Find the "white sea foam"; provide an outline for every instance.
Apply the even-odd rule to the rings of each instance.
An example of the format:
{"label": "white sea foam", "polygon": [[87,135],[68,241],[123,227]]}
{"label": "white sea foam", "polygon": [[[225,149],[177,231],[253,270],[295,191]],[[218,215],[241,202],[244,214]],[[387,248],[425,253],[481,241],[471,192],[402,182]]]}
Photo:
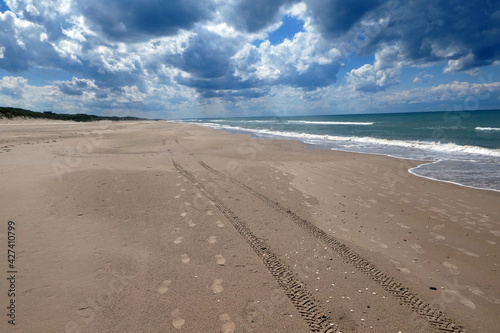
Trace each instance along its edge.
{"label": "white sea foam", "polygon": [[500,131],[500,128],[484,127],[476,127],[475,130],[482,131]]}
{"label": "white sea foam", "polygon": [[[276,120],[238,120],[239,123],[267,123],[276,122]],[[221,123],[225,123],[234,121],[235,120],[227,119],[218,119],[214,120],[211,120],[211,122]]]}
{"label": "white sea foam", "polygon": [[310,124],[329,125],[358,125],[363,126],[372,125],[375,123],[371,122],[348,122],[328,121],[293,121],[289,120],[288,123],[305,124]]}
{"label": "white sea foam", "polygon": [[463,182],[454,181],[444,178],[441,172],[436,170],[429,172],[428,168],[431,168],[436,165],[446,162],[446,160],[438,160],[434,162],[422,164],[408,170],[408,172],[416,176],[437,181],[448,183],[471,188],[500,192],[500,185],[496,180],[496,176],[494,181],[490,180],[490,184],[484,186],[484,178],[481,182],[480,186],[475,185],[476,180],[471,180],[470,182],[464,183],[463,179],[460,180]]}
{"label": "white sea foam", "polygon": [[495,157],[500,157],[500,150],[491,149],[475,146],[463,145],[459,145],[452,143],[446,143],[426,141],[415,141],[393,140],[370,137],[337,136],[312,134],[296,132],[277,131],[265,129],[248,129],[243,127],[224,125],[209,123],[204,123],[200,125],[203,125],[214,128],[223,129],[244,131],[264,135],[284,137],[295,139],[299,139],[313,144],[335,143],[352,144],[354,147],[360,144],[368,145],[372,144],[387,146],[416,149],[432,151],[439,153],[450,153],[470,155],[474,156],[479,155]]}

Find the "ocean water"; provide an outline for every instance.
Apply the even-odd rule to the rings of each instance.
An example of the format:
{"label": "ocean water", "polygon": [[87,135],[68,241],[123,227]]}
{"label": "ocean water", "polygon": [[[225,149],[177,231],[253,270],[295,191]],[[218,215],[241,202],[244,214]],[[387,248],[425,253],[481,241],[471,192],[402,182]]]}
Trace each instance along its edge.
{"label": "ocean water", "polygon": [[433,162],[424,164],[410,170],[413,174],[424,177],[482,189],[500,191],[500,110],[490,111],[439,112],[357,115],[346,115],[291,117],[223,118],[186,119],[181,121],[237,133],[249,133],[261,138],[274,138],[299,140],[316,148],[386,155],[404,159],[414,159]]}

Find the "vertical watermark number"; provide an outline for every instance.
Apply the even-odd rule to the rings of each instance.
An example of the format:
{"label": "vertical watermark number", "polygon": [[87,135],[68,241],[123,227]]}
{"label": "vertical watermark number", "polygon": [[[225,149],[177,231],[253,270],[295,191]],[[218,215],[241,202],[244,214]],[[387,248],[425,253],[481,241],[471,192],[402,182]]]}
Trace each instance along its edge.
{"label": "vertical watermark number", "polygon": [[7,294],[8,298],[7,315],[7,322],[12,325],[16,325],[16,276],[17,272],[16,253],[16,223],[13,221],[8,221],[7,226],[7,269],[6,273],[8,282],[8,290]]}

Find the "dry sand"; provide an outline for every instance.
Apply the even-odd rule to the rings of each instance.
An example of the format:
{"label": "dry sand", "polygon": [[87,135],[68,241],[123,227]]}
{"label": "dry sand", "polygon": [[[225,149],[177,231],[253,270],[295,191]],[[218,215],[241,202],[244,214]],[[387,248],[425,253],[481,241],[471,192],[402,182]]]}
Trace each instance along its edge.
{"label": "dry sand", "polygon": [[[500,307],[498,243],[500,239],[500,193],[432,181],[411,175],[407,170],[421,162],[369,155],[308,149],[296,141],[256,140],[244,135],[234,135],[186,124],[162,122],[84,123],[4,120],[0,122],[0,272],[1,332],[373,332],[498,332]],[[8,221],[15,221],[15,296],[9,297],[8,226]],[[15,326],[8,323],[9,301],[15,300]]]}

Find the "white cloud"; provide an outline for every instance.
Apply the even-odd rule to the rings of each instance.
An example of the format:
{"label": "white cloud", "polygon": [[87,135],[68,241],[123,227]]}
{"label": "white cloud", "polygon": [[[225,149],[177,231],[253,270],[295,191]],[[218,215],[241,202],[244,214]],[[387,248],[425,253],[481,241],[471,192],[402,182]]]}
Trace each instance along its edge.
{"label": "white cloud", "polygon": [[[412,64],[403,56],[403,55],[398,44],[386,44],[375,53],[375,60],[373,65],[369,64],[366,64],[346,74],[346,79],[350,87],[357,91],[370,92],[375,92],[384,90],[391,86],[398,84],[400,79],[401,72],[404,67]],[[420,78],[415,78],[413,82],[419,82]]]}
{"label": "white cloud", "polygon": [[448,66],[444,69],[444,73],[447,73],[459,71],[468,68],[474,63],[475,63],[474,55],[471,53],[467,54],[467,55],[455,60],[449,60],[448,62]]}
{"label": "white cloud", "polygon": [[60,41],[56,43],[51,43],[54,48],[59,54],[61,58],[67,58],[71,60],[73,62],[81,63],[80,57],[81,57],[82,50],[82,46],[78,43],[74,41],[70,40],[60,40]]}
{"label": "white cloud", "polygon": [[500,82],[475,83],[467,82],[455,81],[450,83],[424,88],[420,88],[395,92],[386,94],[382,94],[371,97],[375,98],[377,104],[389,106],[400,104],[404,105],[408,104],[427,105],[432,105],[438,103],[446,106],[445,110],[449,109],[456,110],[480,109],[482,105],[490,105],[492,100],[496,99],[500,94]]}
{"label": "white cloud", "polygon": [[[241,0],[186,1],[172,0],[177,9],[162,7],[160,13],[154,10],[161,0],[126,6],[119,0],[102,1],[44,0],[5,0],[12,12],[0,13],[0,68],[14,75],[2,79],[0,97],[4,105],[18,105],[30,100],[35,109],[57,107],[56,102],[65,103],[64,109],[75,110],[88,106],[99,108],[123,107],[128,103],[135,108],[177,110],[181,108],[190,112],[198,108],[216,110],[216,105],[227,111],[262,106],[266,102],[279,104],[280,97],[286,99],[287,110],[332,110],[339,107],[356,112],[356,106],[372,103],[421,103],[463,98],[477,91],[496,96],[498,88],[491,82],[482,86],[454,82],[429,88],[432,76],[421,72],[412,79],[418,89],[389,93],[386,89],[396,90],[403,70],[408,67],[445,66],[436,82],[447,82],[454,72],[466,73],[479,78],[481,65],[499,65],[498,53],[481,47],[485,45],[495,49],[499,29],[487,25],[492,37],[481,41],[480,27],[469,24],[485,16],[479,11],[471,14],[464,22],[449,18],[446,4],[408,3],[417,23],[407,20],[409,10],[382,0],[378,9],[371,3],[340,1],[294,1],[285,0],[248,2]],[[284,15],[291,15],[304,21],[304,30],[273,46],[266,38],[281,26]],[[33,86],[20,76],[29,77],[31,69],[41,69],[50,73],[68,73],[76,78],[67,82],[55,81],[44,87]],[[375,61],[350,70],[346,75],[347,86],[335,86],[338,70],[358,53],[364,56],[375,55]],[[436,9],[428,19],[420,9],[427,7]],[[170,14],[179,16],[180,24],[164,18]],[[257,40],[264,40],[260,45],[252,45]],[[464,2],[465,9],[474,7]],[[143,17],[153,18],[151,22]]]}
{"label": "white cloud", "polygon": [[430,79],[434,77],[434,75],[428,74],[424,74],[420,73],[414,78],[413,83],[417,83],[428,82],[427,78],[428,79]]}
{"label": "white cloud", "polygon": [[281,43],[277,45],[273,45],[267,40],[261,43],[258,47],[248,44],[237,53],[234,57],[236,64],[236,75],[244,79],[248,79],[252,77],[262,80],[276,80],[296,72],[299,74],[306,72],[313,65],[326,65],[334,63],[340,63],[341,59],[341,55],[339,51],[331,46],[317,31],[312,29],[296,33],[292,40],[286,39]]}
{"label": "white cloud", "polygon": [[70,38],[75,40],[79,42],[83,42],[87,41],[88,36],[96,36],[97,34],[88,27],[85,22],[85,18],[81,15],[77,16],[73,16],[67,21],[72,24],[70,28],[66,29],[62,29],[63,34]]}

